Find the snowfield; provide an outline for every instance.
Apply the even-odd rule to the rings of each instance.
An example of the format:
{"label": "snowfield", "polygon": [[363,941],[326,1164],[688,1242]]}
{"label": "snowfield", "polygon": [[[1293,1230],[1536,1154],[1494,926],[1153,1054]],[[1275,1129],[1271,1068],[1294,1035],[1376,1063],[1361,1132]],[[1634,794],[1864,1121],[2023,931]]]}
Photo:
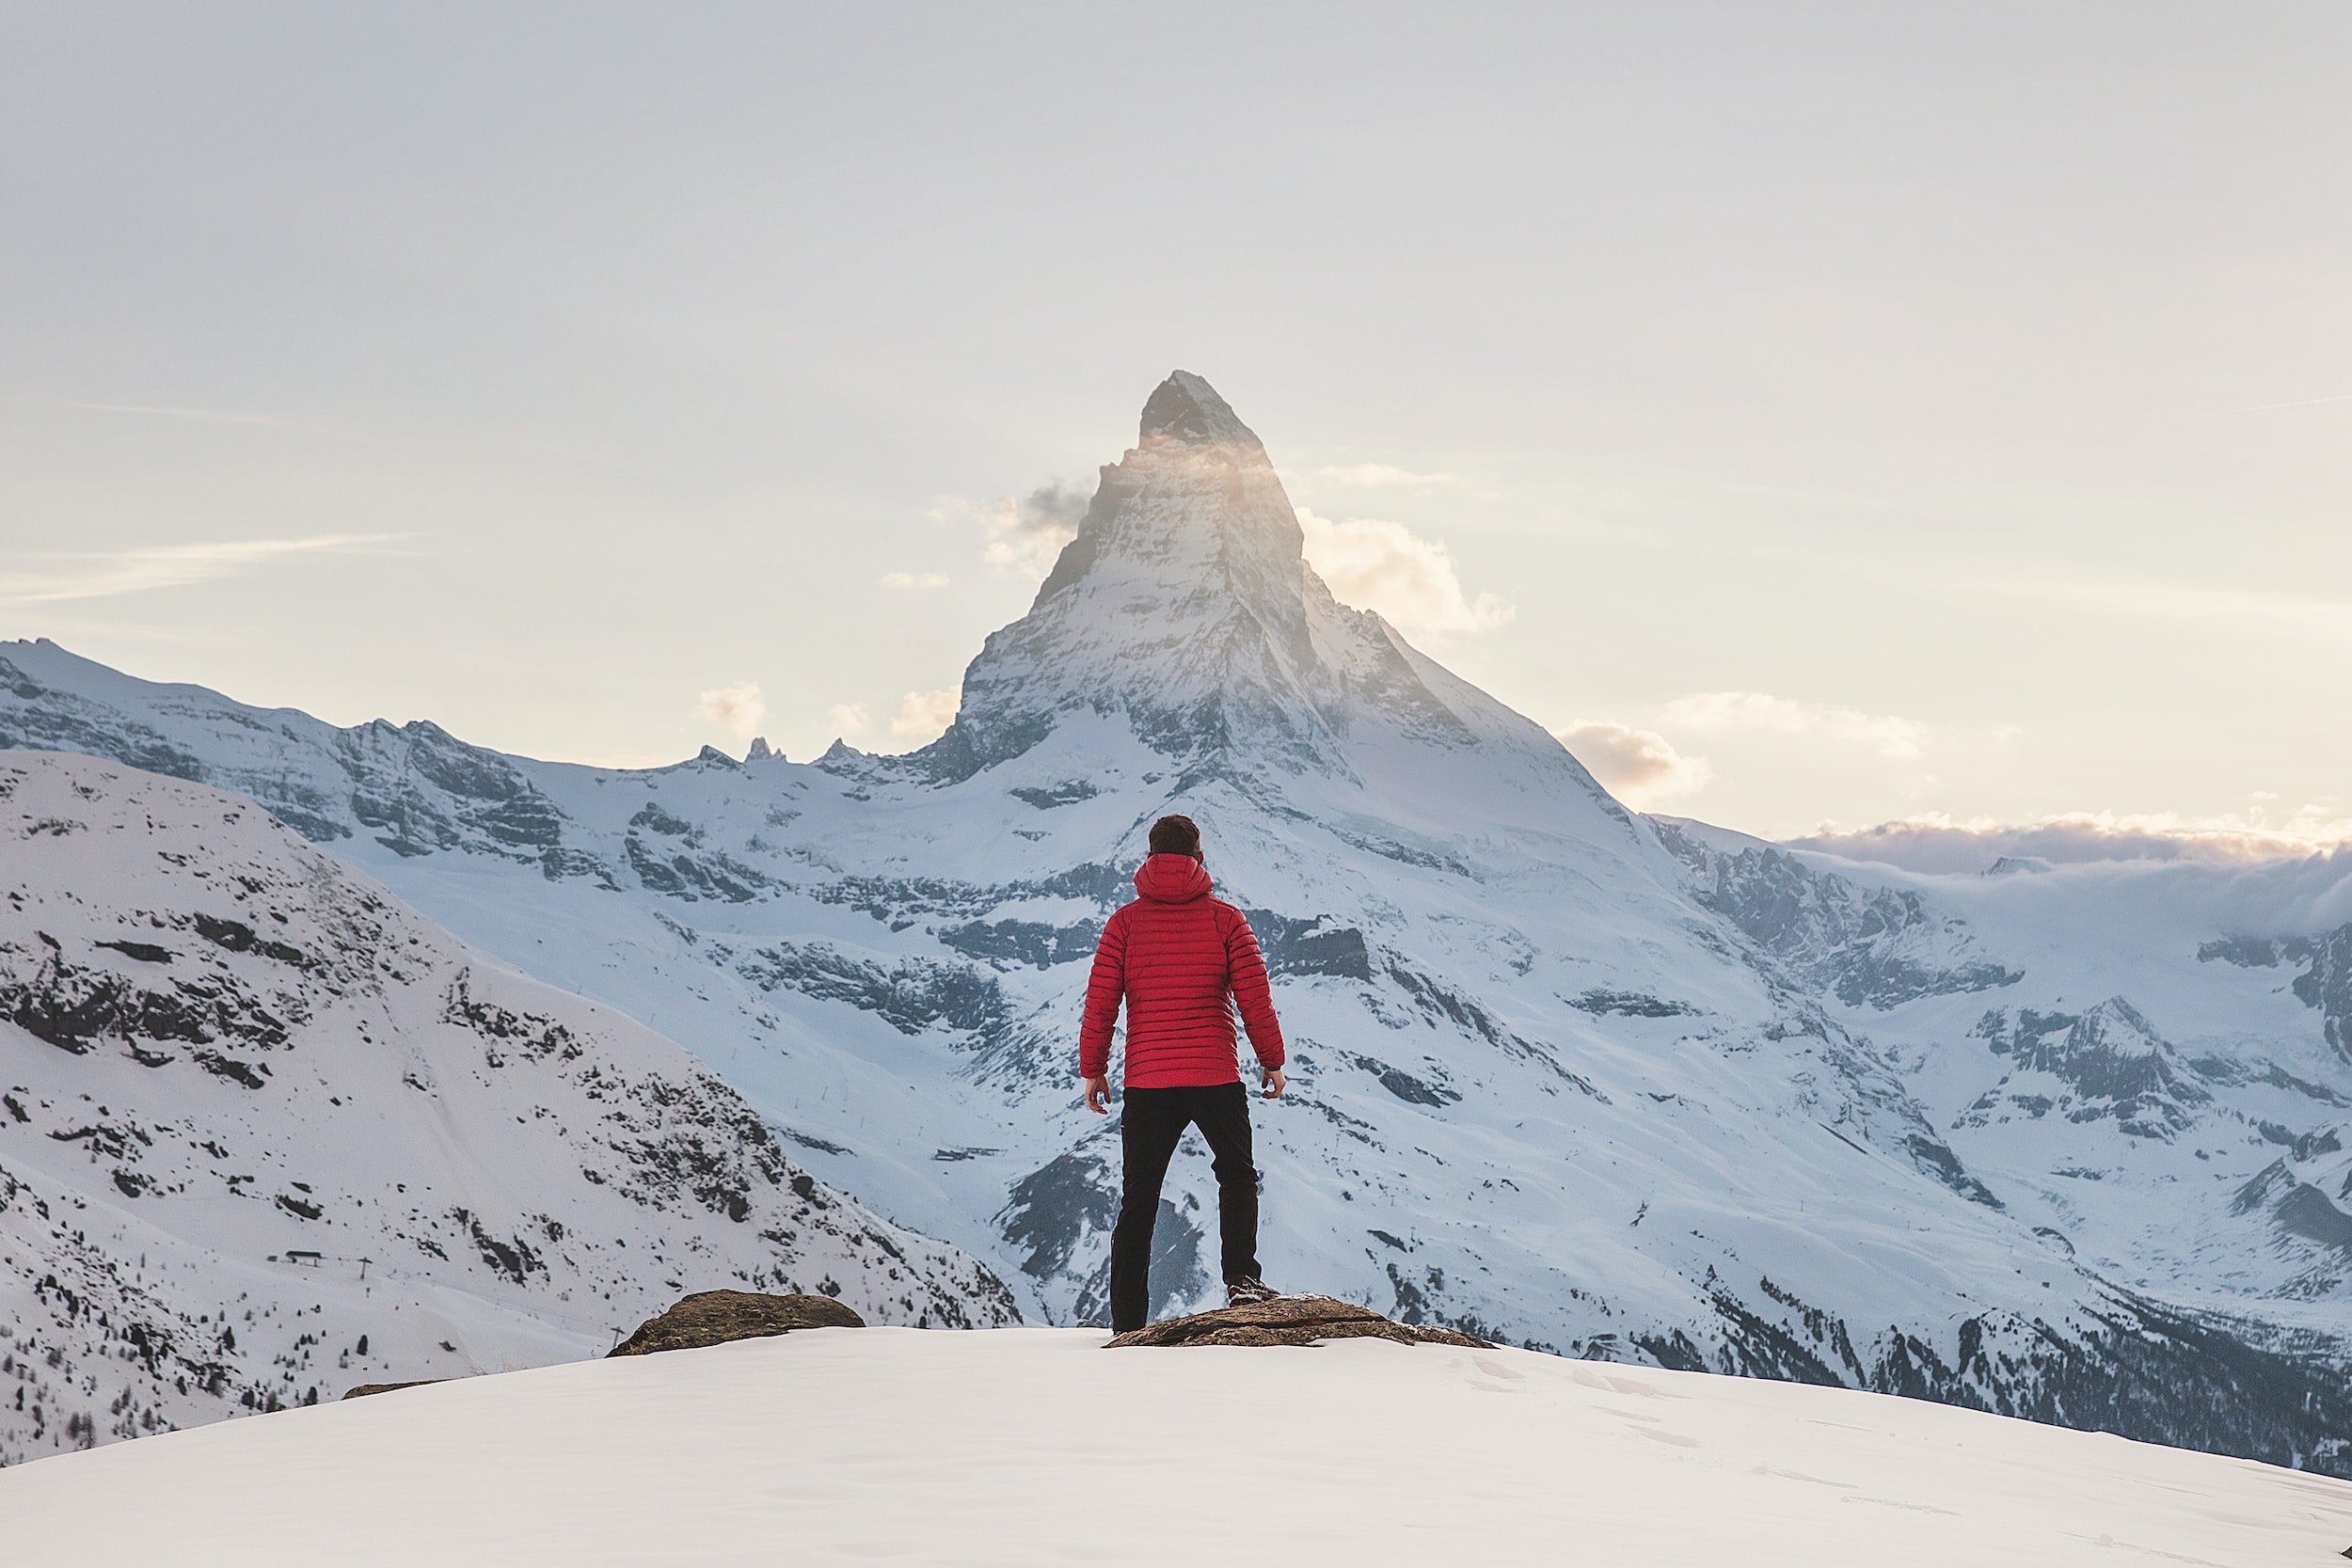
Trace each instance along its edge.
{"label": "snowfield", "polygon": [[1099,1332],[1054,1329],[947,1332],[876,1328],[811,1331],[717,1347],[475,1378],[59,1456],[0,1473],[10,1562],[109,1565],[435,1564],[1040,1563],[1534,1563],[1774,1565],[2194,1564],[2253,1568],[2329,1562],[2352,1539],[2352,1482],[1870,1393],[1577,1362],[1518,1350],[1480,1352],[1358,1341],[1298,1349],[1103,1350]]}
{"label": "snowfield", "polygon": [[[230,1176],[252,1196],[216,1212],[278,1227],[279,1241],[199,1238],[221,1256],[365,1251],[316,1234],[385,1213],[514,1305],[571,1312],[592,1281],[521,1279],[477,1235],[605,1243],[586,1327],[541,1323],[592,1354],[624,1301],[724,1282],[648,1266],[572,1141],[589,1125],[576,1096],[452,1033],[460,968],[552,989],[500,1005],[691,1051],[762,1163],[835,1195],[924,1256],[901,1323],[1102,1321],[1118,1130],[1073,1091],[1080,993],[1104,919],[1128,896],[1147,824],[1170,810],[1194,816],[1223,895],[1250,912],[1291,1046],[1290,1093],[1256,1114],[1269,1277],[1383,1311],[1598,1361],[1836,1383],[2352,1476],[2352,852],[2297,865],[2077,867],[1922,877],[1629,812],[1540,726],[1335,598],[1303,559],[1303,535],[1272,458],[1206,382],[1162,383],[1027,614],[991,635],[966,671],[953,724],[906,755],[772,752],[618,771],[519,758],[468,743],[433,724],[337,726],[77,659],[52,642],[0,643],[0,749],[87,754],[245,798],[435,927],[418,939],[449,956],[369,1044],[304,1043],[264,1090],[217,1077],[150,1023],[180,1018],[179,986],[294,987],[254,954],[225,954],[198,917],[272,929],[279,893],[235,914],[230,868],[119,929],[152,903],[134,887],[76,880],[14,887],[0,853],[0,927],[20,1010],[74,1048],[18,1039],[0,1025],[0,1090],[40,1075],[43,1103],[0,1121],[0,1172],[112,1214],[186,1216]],[[51,1375],[48,1350],[119,1319],[154,1250],[127,1227],[95,1230],[89,1281],[43,1282],[63,1212],[17,1220],[57,1443],[177,1426],[203,1413],[114,1408],[120,1384]],[[1181,1312],[1217,1295],[1209,1162],[1180,1156],[1156,1231],[1153,1308]],[[337,1140],[388,1105],[422,1117],[430,1102],[400,1085],[407,1032],[423,1031],[443,1069],[432,1079],[451,1116],[483,1114],[446,1152],[424,1137],[358,1187]],[[274,1321],[257,1396],[304,1400],[359,1370],[312,1319]],[[370,1342],[369,1382],[516,1367],[440,1334]],[[469,1180],[478,1139],[529,1132],[534,1186],[499,1212],[500,1183]],[[646,1201],[739,1241],[770,1227],[716,1221],[705,1182],[664,1180]],[[83,840],[55,839],[67,805],[0,807],[0,820],[55,857]],[[179,1304],[189,1346],[246,1306],[208,1289]],[[240,1143],[212,1130],[278,1096],[286,1126]],[[140,1129],[203,1124],[149,1146],[81,1101],[141,1111]],[[74,1023],[101,989],[165,1000]],[[807,1261],[743,1258],[861,1304]]]}

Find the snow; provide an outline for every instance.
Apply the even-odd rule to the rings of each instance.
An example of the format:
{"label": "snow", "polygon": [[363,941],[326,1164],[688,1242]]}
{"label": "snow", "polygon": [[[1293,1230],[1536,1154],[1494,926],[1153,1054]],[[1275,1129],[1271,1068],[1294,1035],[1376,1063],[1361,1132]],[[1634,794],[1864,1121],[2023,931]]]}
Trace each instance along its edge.
{"label": "snow", "polygon": [[844,1329],[464,1380],[44,1460],[0,1474],[11,1560],[107,1568],[303,1565],[775,1563],[1105,1564],[1540,1562],[1812,1568],[1834,1564],[2315,1566],[2352,1543],[2352,1483],[1873,1394],[1565,1361],[1532,1353],[1347,1342],[1308,1348],[1104,1351],[1090,1331]]}
{"label": "snow", "polygon": [[1017,1322],[1010,1299],[970,1259],[891,1226],[798,1170],[748,1107],[669,1039],[486,960],[237,797],[88,758],[16,752],[0,760],[0,1462],[338,1394],[350,1386],[524,1367],[596,1354],[691,1289],[828,1290],[874,1321],[930,1324]]}
{"label": "snow", "polygon": [[[2233,933],[2313,942],[2352,918],[2352,863],[2252,871],[2087,867],[1997,879],[1910,877],[1625,811],[1549,736],[1334,598],[1301,559],[1295,516],[1264,451],[1198,377],[1178,376],[1161,407],[1184,436],[1145,424],[1026,617],[993,635],[966,675],[956,727],[916,756],[606,771],[499,755],[428,725],[337,727],[119,675],[45,643],[0,647],[0,744],[90,751],[247,794],[481,950],[683,1043],[784,1135],[794,1162],[878,1213],[987,1264],[1031,1318],[1070,1324],[1100,1313],[1117,1160],[1114,1130],[1074,1109],[1072,1037],[1087,956],[1156,814],[1184,809],[1204,824],[1220,886],[1261,923],[1294,1055],[1291,1095],[1259,1114],[1269,1275],[1381,1307],[1583,1354],[1936,1390],[1947,1398],[2334,1468],[2352,1466],[2343,1336],[2352,1247],[2328,1240],[2352,1200],[2352,1050],[2332,1047],[2302,958],[2261,967],[2200,955]],[[2178,1117],[2126,1115],[2066,1030],[2111,1002],[2141,1018]],[[1154,1282],[1161,1311],[1215,1291],[1207,1162],[1184,1156],[1172,1173]],[[2003,1051],[2029,1010],[2062,1021],[2030,1073]]]}

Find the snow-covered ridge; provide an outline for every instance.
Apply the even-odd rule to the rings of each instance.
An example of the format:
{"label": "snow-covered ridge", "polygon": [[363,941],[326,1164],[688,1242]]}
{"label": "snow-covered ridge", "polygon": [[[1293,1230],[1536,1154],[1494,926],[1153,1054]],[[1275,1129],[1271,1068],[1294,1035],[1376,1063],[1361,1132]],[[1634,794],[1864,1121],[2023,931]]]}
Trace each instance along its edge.
{"label": "snow-covered ridge", "polygon": [[1358,1340],[1309,1348],[1103,1350],[1099,1333],[1034,1329],[956,1334],[843,1328],[440,1385],[58,1459],[0,1475],[10,1547],[26,1560],[106,1568],[252,1568],[467,1563],[536,1565],[913,1562],[960,1565],[1300,1563],[1641,1564],[1648,1568],[2111,1567],[2122,1562],[2315,1568],[2352,1544],[2352,1485],[2253,1464],[2079,1433],[1886,1396],[1574,1362],[1517,1351],[1458,1351]]}
{"label": "snow-covered ridge", "polygon": [[86,757],[16,753],[0,758],[0,1462],[336,1395],[351,1384],[452,1375],[592,1354],[683,1291],[719,1284],[828,1291],[878,1321],[974,1325],[1016,1317],[1004,1289],[970,1259],[889,1225],[792,1165],[753,1111],[672,1044],[618,1015],[529,980],[461,944],[242,799]]}
{"label": "snow-covered ridge", "polygon": [[[1260,1115],[1269,1268],[1277,1281],[1569,1354],[1861,1385],[2320,1466],[2352,1466],[2342,1331],[2352,1248],[2333,1241],[2352,1065],[2329,1039],[2352,863],[2218,879],[2197,867],[1956,879],[1914,878],[1625,812],[1547,735],[1327,594],[1297,557],[1296,524],[1263,451],[1196,377],[1171,377],[1031,612],[988,641],[949,737],[917,758],[699,759],[640,773],[553,766],[470,746],[428,724],[337,727],[119,675],[44,643],[0,646],[0,744],[83,749],[243,792],[507,962],[682,1039],[790,1139],[792,1157],[877,1211],[986,1261],[1034,1317],[1068,1323],[1099,1314],[1116,1180],[1115,1132],[1072,1107],[1072,1035],[1087,957],[1157,814],[1185,809],[1208,830],[1211,869],[1263,933],[1294,1052],[1293,1097]],[[1206,1172],[1180,1159],[1163,1223],[1157,1306],[1189,1306],[1210,1288]]]}

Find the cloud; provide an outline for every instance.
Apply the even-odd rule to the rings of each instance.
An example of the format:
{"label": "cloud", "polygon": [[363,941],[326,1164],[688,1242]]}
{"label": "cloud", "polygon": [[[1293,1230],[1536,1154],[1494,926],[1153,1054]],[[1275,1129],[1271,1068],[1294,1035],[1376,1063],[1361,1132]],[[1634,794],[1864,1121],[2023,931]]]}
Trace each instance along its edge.
{"label": "cloud", "polygon": [[960,706],[960,693],[953,688],[925,692],[905,693],[898,714],[891,721],[890,729],[894,736],[928,742],[943,734],[955,718]]}
{"label": "cloud", "polygon": [[911,573],[904,571],[894,571],[882,575],[880,580],[881,585],[890,589],[902,591],[928,590],[947,586],[950,579],[945,575],[937,572]]}
{"label": "cloud", "polygon": [[1747,728],[1813,736],[1867,745],[1889,760],[1911,760],[1920,757],[1930,728],[1918,721],[1895,716],[1867,714],[1849,707],[1784,698],[1760,692],[1719,691],[1687,695],[1671,702],[1662,712],[1667,721],[1692,728],[1721,730]]}
{"label": "cloud", "polygon": [[983,532],[983,557],[990,565],[1042,578],[1049,573],[1062,548],[1074,537],[1090,503],[1090,494],[1053,480],[1022,497],[1002,497],[981,502],[956,497],[940,498],[928,514],[934,522],[977,523]]}
{"label": "cloud", "polygon": [[1992,818],[1955,819],[1943,814],[1928,814],[1852,830],[1826,822],[1812,833],[1784,841],[1791,846],[1930,873],[1979,872],[2001,857],[2061,864],[2113,861],[2182,861],[2230,863],[2295,859],[2352,847],[2352,818],[2332,816],[2323,807],[2306,806],[2276,821],[2266,810],[2200,816],[2172,814],[2072,813],[2048,816],[2025,824],[2005,824]]}
{"label": "cloud", "polygon": [[869,712],[865,704],[838,704],[827,709],[827,721],[840,736],[861,734],[869,729],[871,722]]}
{"label": "cloud", "polygon": [[1369,518],[1327,519],[1303,507],[1297,509],[1308,562],[1343,602],[1373,610],[1409,635],[1474,635],[1503,625],[1515,615],[1515,608],[1490,593],[1467,595],[1446,545],[1419,536],[1395,522]]}
{"label": "cloud", "polygon": [[1711,779],[1711,768],[1706,757],[1683,755],[1661,735],[1609,721],[1580,720],[1554,735],[1614,796],[1639,810],[1646,810],[1699,793]]}
{"label": "cloud", "polygon": [[1461,476],[1444,472],[1421,473],[1391,465],[1377,463],[1362,463],[1349,466],[1327,466],[1311,470],[1308,477],[1311,483],[1327,483],[1361,489],[1408,489],[1423,491],[1444,486],[1456,486],[1469,483]]}
{"label": "cloud", "polygon": [[754,736],[767,714],[768,707],[757,682],[745,681],[724,687],[704,690],[699,697],[696,709],[699,719],[727,729],[739,737],[748,738]]}
{"label": "cloud", "polygon": [[2124,618],[2213,624],[2236,624],[2251,630],[2316,636],[2331,641],[2352,639],[2352,600],[2194,584],[2074,580],[2027,576],[1988,586],[2011,596],[2053,602],[2071,608]]}
{"label": "cloud", "polygon": [[292,427],[294,422],[276,415],[185,406],[55,400],[41,400],[45,406],[74,411],[131,415],[170,419],[194,422],[240,425]]}
{"label": "cloud", "polygon": [[2217,418],[2232,415],[2302,408],[2352,402],[2352,393],[2338,394],[2214,410],[2202,417]]}
{"label": "cloud", "polygon": [[113,552],[51,552],[22,559],[56,563],[45,567],[0,572],[0,603],[25,605],[111,597],[219,579],[292,557],[358,549],[406,537],[399,534],[329,534],[293,539],[237,541],[137,547]]}

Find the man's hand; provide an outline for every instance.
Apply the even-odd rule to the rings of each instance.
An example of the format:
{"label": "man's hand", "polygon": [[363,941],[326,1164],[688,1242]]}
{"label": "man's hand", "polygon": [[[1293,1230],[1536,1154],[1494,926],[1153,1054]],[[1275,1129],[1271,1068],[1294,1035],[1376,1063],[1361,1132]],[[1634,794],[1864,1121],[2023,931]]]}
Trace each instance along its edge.
{"label": "man's hand", "polygon": [[1086,1107],[1097,1114],[1107,1115],[1108,1084],[1106,1074],[1082,1079]]}
{"label": "man's hand", "polygon": [[1264,1070],[1263,1078],[1263,1098],[1269,1100],[1278,1099],[1283,1094],[1286,1086],[1286,1078],[1280,1068]]}

